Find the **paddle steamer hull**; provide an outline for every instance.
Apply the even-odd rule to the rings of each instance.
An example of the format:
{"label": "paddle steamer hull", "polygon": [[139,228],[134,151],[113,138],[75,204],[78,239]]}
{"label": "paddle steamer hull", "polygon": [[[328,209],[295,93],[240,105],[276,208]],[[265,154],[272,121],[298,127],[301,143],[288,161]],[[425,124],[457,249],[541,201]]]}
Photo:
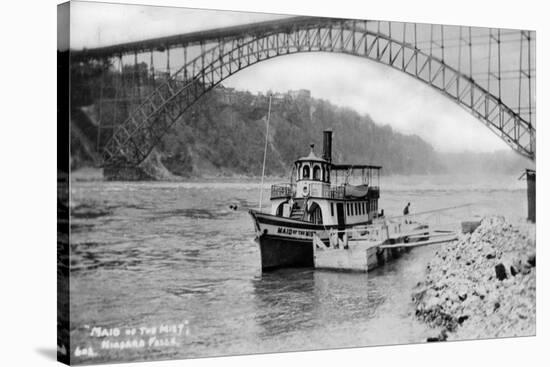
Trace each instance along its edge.
{"label": "paddle steamer hull", "polygon": [[251,210],[250,213],[254,221],[257,236],[256,239],[259,244],[261,257],[262,270],[272,270],[287,267],[313,267],[314,263],[312,240],[315,233],[323,241],[328,242],[328,234],[324,226],[296,220],[271,215]]}
{"label": "paddle steamer hull", "polygon": [[299,240],[291,238],[285,238],[277,236],[262,235],[257,238],[260,247],[262,270],[266,271],[282,268],[303,267],[314,267],[313,252],[311,241],[303,240]]}

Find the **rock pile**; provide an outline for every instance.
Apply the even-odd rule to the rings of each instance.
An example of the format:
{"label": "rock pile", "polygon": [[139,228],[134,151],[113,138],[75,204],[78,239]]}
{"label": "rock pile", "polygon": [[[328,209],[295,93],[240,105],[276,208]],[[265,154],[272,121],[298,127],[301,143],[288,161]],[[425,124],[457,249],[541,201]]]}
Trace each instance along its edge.
{"label": "rock pile", "polygon": [[534,225],[512,225],[500,217],[489,217],[483,219],[480,226],[472,233],[463,235],[459,241],[441,247],[427,266],[427,273],[425,281],[418,284],[413,294],[417,317],[432,326],[441,329],[439,336],[428,340],[467,339],[535,335],[536,278],[535,271],[536,261]]}

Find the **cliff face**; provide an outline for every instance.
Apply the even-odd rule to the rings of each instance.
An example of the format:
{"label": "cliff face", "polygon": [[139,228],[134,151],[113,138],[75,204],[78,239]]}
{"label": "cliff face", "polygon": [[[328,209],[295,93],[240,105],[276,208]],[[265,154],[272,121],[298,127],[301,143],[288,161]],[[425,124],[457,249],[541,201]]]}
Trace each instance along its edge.
{"label": "cliff face", "polygon": [[97,123],[89,113],[86,108],[79,108],[81,109],[76,109],[71,112],[70,134],[70,155],[71,169],[77,169],[75,168],[97,166],[100,162],[101,158],[100,154],[97,150]]}
{"label": "cliff face", "polygon": [[[317,155],[321,154],[323,129],[332,129],[334,133],[333,158],[334,162],[383,165],[385,173],[429,173],[440,172],[442,168],[432,147],[417,136],[408,136],[395,132],[388,126],[377,126],[370,117],[360,115],[354,111],[335,106],[326,101],[287,94],[273,98],[269,132],[266,175],[286,175],[297,158],[308,153],[310,144],[315,143]],[[173,127],[171,133],[166,135],[159,147],[164,165],[173,173],[179,175],[231,174],[260,175],[265,139],[268,99],[264,96],[259,96],[244,92],[238,92],[219,89],[206,96]]]}
{"label": "cliff face", "polygon": [[[473,173],[472,171],[499,173],[520,173],[530,163],[510,152],[440,154],[418,136],[398,133],[387,125],[378,125],[367,115],[361,115],[350,109],[336,106],[327,101],[311,98],[309,91],[302,90],[285,93],[275,93],[273,99],[266,170],[267,175],[287,175],[295,159],[308,153],[310,144],[315,143],[319,155],[321,150],[322,130],[333,129],[333,161],[339,163],[364,163],[383,166],[383,174]],[[268,98],[264,95],[256,95],[220,86],[203,96],[178,122],[155,149],[155,157],[146,161],[149,172],[163,172],[163,178],[173,175],[184,177],[210,175],[260,175],[263,156]],[[100,151],[112,135],[112,128],[122,121],[139,102],[139,98],[120,98],[126,96],[147,96],[159,82],[152,81],[145,64],[140,64],[137,71],[127,66],[122,73],[111,71],[104,74],[98,64],[72,67],[71,112],[71,169],[97,165],[101,159]],[[131,85],[135,79],[142,81],[138,89]],[[98,131],[98,120],[103,127]]]}
{"label": "cliff face", "polygon": [[[322,148],[322,130],[333,129],[333,161],[341,163],[370,164],[383,166],[383,174],[414,174],[457,173],[478,174],[483,173],[520,174],[524,168],[534,166],[531,162],[511,151],[502,151],[491,153],[436,153],[429,144],[416,135],[405,135],[392,130],[390,126],[377,124],[367,115],[361,115],[350,109],[336,106],[327,101],[311,98],[308,93],[278,93],[273,97],[269,133],[266,175],[287,175],[296,159],[309,153],[309,145],[314,143],[319,156]],[[206,95],[181,118],[155,149],[154,158],[147,161],[148,172],[163,172],[159,179],[170,177],[225,176],[238,175],[257,176],[261,174],[265,139],[268,97],[224,88],[217,88]],[[71,125],[71,156],[73,169],[97,165],[101,156],[96,150],[98,137],[101,145],[109,139],[111,131],[102,129],[99,138],[97,132],[97,116],[95,105],[73,109]]]}
{"label": "cliff face", "polygon": [[[266,169],[266,175],[286,175],[297,158],[308,153],[310,144],[315,143],[317,155],[321,155],[322,131],[330,128],[334,131],[333,156],[334,162],[383,165],[385,173],[417,174],[440,172],[442,168],[432,147],[417,136],[408,136],[395,132],[388,126],[377,126],[369,116],[362,116],[350,109],[335,106],[326,101],[310,98],[308,93],[275,94],[272,103]],[[265,139],[268,97],[222,88],[218,88],[203,97],[193,108],[188,111],[163,139],[156,149],[158,156],[155,162],[177,176],[244,175],[256,176],[261,174]],[[91,155],[99,156],[96,151],[97,127],[94,116],[94,106],[78,109],[73,115],[72,127],[80,134],[73,134],[73,169],[92,164],[94,160]],[[107,139],[103,130],[101,138]]]}

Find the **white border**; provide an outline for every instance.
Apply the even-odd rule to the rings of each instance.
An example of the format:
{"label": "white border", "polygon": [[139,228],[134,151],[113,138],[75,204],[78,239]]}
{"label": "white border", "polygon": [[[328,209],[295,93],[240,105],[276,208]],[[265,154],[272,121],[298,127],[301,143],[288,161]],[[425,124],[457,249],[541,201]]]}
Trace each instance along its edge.
{"label": "white border", "polygon": [[[56,92],[56,0],[33,0],[29,1],[13,1],[3,5],[1,22],[2,52],[0,69],[2,112],[0,119],[2,130],[0,146],[1,165],[2,223],[0,267],[2,284],[0,321],[1,366],[38,366],[54,364],[56,333],[56,216]],[[537,337],[531,338],[364,348],[357,349],[142,363],[138,366],[263,366],[302,365],[340,366],[344,364],[372,365],[471,366],[511,366],[538,365],[548,361],[549,331],[546,304],[548,291],[544,291],[547,259],[544,240],[549,238],[544,227],[548,219],[543,210],[549,196],[541,188],[546,187],[546,171],[542,166],[548,155],[548,148],[544,146],[545,134],[544,123],[550,123],[544,102],[550,98],[547,90],[550,85],[546,71],[549,66],[549,12],[542,1],[521,0],[505,3],[501,1],[463,0],[453,2],[418,0],[353,1],[341,0],[332,2],[284,0],[265,2],[246,0],[145,0],[120,2],[293,14],[379,19],[532,29],[537,31],[537,84],[538,208]]]}

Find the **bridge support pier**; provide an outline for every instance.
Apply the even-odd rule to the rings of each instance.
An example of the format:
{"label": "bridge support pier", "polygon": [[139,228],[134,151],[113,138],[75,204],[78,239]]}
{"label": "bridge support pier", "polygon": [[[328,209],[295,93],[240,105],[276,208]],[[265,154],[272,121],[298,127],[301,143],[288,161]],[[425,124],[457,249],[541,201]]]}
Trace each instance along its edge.
{"label": "bridge support pier", "polygon": [[109,165],[104,167],[103,172],[104,179],[108,181],[134,181],[152,180],[156,179],[149,174],[142,168],[138,166]]}
{"label": "bridge support pier", "polygon": [[528,214],[527,219],[535,224],[536,220],[536,171],[530,169],[526,169],[527,191],[528,210]]}

